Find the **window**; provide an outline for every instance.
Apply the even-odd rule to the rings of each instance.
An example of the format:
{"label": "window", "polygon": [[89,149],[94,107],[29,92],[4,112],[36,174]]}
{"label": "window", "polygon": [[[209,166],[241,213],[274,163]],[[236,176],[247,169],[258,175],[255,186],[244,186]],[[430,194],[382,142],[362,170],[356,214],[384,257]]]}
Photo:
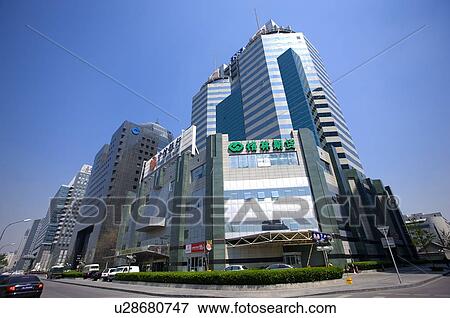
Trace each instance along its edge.
{"label": "window", "polygon": [[329,163],[323,160],[321,160],[322,168],[323,166],[324,170],[330,174],[332,174],[332,172],[331,167]]}
{"label": "window", "polygon": [[240,168],[255,168],[275,166],[292,165],[298,165],[298,160],[296,152],[285,152],[281,153],[260,154],[238,155],[233,155],[229,157],[229,167],[233,169]]}
{"label": "window", "polygon": [[205,165],[202,165],[198,167],[191,171],[191,182],[195,181],[205,176]]}
{"label": "window", "polygon": [[251,155],[246,156],[248,157],[248,167],[251,168],[256,168],[257,166],[257,159],[256,155],[253,154]]}
{"label": "window", "polygon": [[257,197],[258,195],[258,200],[263,201],[264,201],[265,197],[265,193],[261,191],[262,192],[258,192]]}
{"label": "window", "polygon": [[239,160],[239,168],[247,168],[248,166],[248,159],[246,155],[242,155],[244,156],[238,156]]}
{"label": "window", "polygon": [[229,164],[230,168],[239,168],[239,156],[230,156],[229,159]]}

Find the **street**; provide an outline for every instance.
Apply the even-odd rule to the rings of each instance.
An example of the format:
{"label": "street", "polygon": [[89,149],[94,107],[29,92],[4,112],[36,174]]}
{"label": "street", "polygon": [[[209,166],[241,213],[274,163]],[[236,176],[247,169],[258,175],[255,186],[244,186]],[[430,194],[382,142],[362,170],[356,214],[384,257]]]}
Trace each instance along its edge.
{"label": "street", "polygon": [[351,298],[450,298],[450,277],[444,276],[436,280],[425,284],[420,286],[407,288],[393,289],[388,289],[375,291],[354,293],[336,294],[331,295],[327,296],[313,296],[316,297],[328,297]]}
{"label": "street", "polygon": [[150,297],[150,296],[141,294],[118,291],[90,287],[67,284],[62,283],[55,281],[47,280],[43,280],[44,284],[44,289],[41,297],[44,298],[131,298]]}
{"label": "street", "polygon": [[[42,297],[49,298],[127,298],[153,297],[146,294],[138,292],[139,289],[144,290],[145,286],[117,286],[113,283],[109,284],[98,282],[86,281],[85,283],[96,287],[83,286],[48,280],[43,280],[45,286]],[[395,289],[389,288],[381,290],[365,292],[343,293],[338,292],[331,294],[316,296],[300,295],[297,297],[344,298],[427,298],[433,297],[440,298],[450,298],[450,277],[444,276],[438,279],[420,286]],[[185,292],[189,292],[197,293],[197,297],[209,297],[204,294],[199,292],[202,290],[192,290],[181,288],[164,288],[165,291],[160,291],[162,295],[177,297]],[[267,297],[267,295],[262,294],[258,296],[258,292],[250,291],[246,292],[242,291],[238,292],[234,291],[235,298],[246,297]],[[219,297],[234,297],[224,291],[215,291],[220,293],[216,295],[214,291],[209,291],[208,296]],[[105,287],[124,288],[131,288],[137,292],[121,291],[106,289]],[[286,293],[293,292],[288,287]],[[153,292],[157,292],[155,288]]]}

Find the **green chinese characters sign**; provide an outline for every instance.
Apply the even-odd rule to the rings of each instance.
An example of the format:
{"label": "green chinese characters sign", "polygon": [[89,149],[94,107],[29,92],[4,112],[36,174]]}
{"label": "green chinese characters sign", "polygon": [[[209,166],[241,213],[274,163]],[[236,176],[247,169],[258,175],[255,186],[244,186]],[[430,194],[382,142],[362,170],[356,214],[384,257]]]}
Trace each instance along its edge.
{"label": "green chinese characters sign", "polygon": [[251,153],[259,151],[261,152],[276,151],[291,150],[295,150],[295,143],[294,139],[288,139],[284,140],[278,139],[274,139],[272,142],[264,140],[260,141],[248,141],[245,143],[237,141],[229,143],[228,148],[229,152],[234,153],[241,153],[245,149],[247,153]]}

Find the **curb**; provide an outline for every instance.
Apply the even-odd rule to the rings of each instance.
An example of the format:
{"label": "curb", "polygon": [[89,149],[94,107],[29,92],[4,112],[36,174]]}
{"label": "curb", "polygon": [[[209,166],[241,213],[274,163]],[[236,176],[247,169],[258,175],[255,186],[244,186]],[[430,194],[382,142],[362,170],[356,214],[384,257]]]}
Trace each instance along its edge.
{"label": "curb", "polygon": [[[364,292],[373,291],[409,288],[416,287],[426,284],[439,279],[445,276],[450,276],[450,271],[441,275],[434,277],[429,278],[425,280],[413,283],[407,284],[386,286],[382,287],[365,288],[350,290],[345,290],[325,292],[294,296],[286,297],[289,298],[298,298],[314,296],[321,296],[341,294],[347,294]],[[87,285],[75,282],[60,281],[56,280],[50,280],[53,282],[64,284],[75,285],[85,287],[95,288],[109,290],[145,295],[160,297],[192,298],[231,298],[233,297],[207,295],[209,296],[202,295],[180,294],[176,295],[172,295],[165,293],[152,292],[133,290],[118,287],[108,286],[99,286]],[[129,285],[134,285],[132,284],[126,284]]]}

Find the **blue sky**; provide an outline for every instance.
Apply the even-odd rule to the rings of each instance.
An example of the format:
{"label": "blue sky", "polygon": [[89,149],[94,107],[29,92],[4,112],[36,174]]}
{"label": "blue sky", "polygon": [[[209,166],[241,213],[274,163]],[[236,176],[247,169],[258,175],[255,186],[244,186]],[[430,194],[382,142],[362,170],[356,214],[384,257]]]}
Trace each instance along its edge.
{"label": "blue sky", "polygon": [[[383,179],[400,198],[403,213],[441,211],[449,217],[450,195],[449,161],[450,109],[447,97],[450,80],[450,1],[285,1],[213,1],[22,1],[0,0],[0,114],[2,121],[0,128],[0,228],[12,221],[22,218],[38,218],[45,214],[50,196],[56,192],[60,184],[67,183],[83,163],[90,163],[101,145],[108,142],[113,131],[125,120],[144,122],[158,120],[176,134],[190,122],[191,98],[213,69],[214,65],[225,62],[241,47],[245,45],[256,29],[254,11],[256,7],[261,24],[271,18],[281,25],[291,25],[295,30],[304,32],[319,50],[331,78],[335,79],[422,26],[426,28],[356,71],[334,85],[336,92],[368,177]],[[177,122],[34,33],[26,25],[42,32],[180,118]],[[10,230],[3,241],[18,243],[26,227],[22,224]]]}

